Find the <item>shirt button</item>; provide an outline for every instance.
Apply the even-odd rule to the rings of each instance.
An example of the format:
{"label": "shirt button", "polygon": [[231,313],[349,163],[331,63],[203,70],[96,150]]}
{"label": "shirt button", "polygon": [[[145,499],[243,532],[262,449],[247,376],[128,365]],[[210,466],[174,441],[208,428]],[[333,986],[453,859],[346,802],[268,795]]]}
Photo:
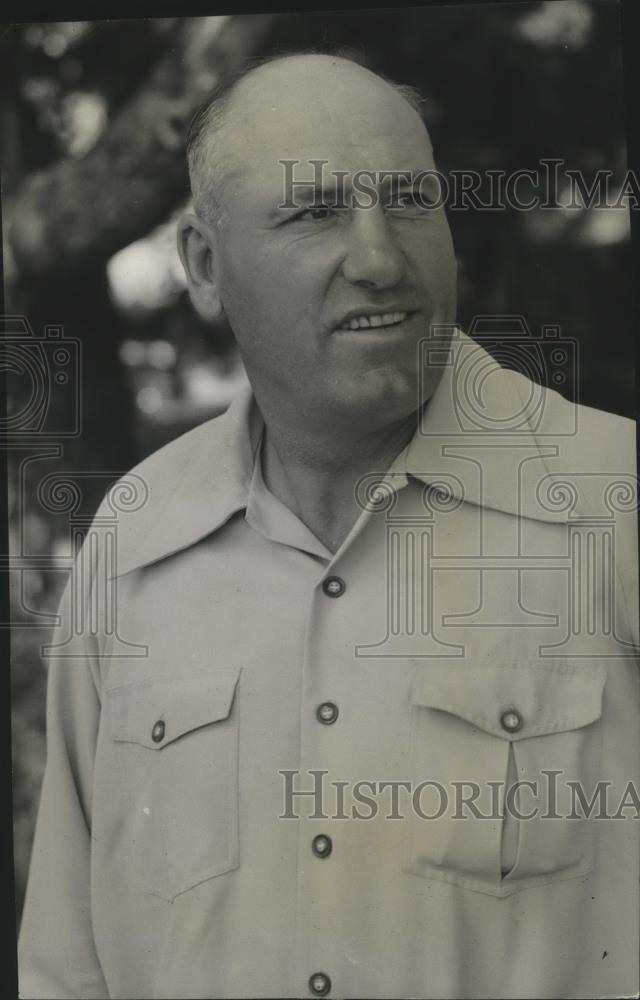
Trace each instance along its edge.
{"label": "shirt button", "polygon": [[312,850],[315,856],[319,858],[327,858],[332,852],[332,841],[329,836],[320,834],[314,837],[312,841]]}
{"label": "shirt button", "polygon": [[514,709],[509,709],[501,714],[500,722],[504,730],[511,733],[516,732],[522,727],[522,718],[519,712]]}
{"label": "shirt button", "polygon": [[322,584],[322,588],[325,595],[334,598],[340,597],[346,591],[346,586],[343,580],[337,576],[330,576],[325,579]]}
{"label": "shirt button", "polygon": [[334,724],[338,716],[338,706],[332,702],[326,702],[319,705],[316,711],[316,716],[319,721],[326,725]]}
{"label": "shirt button", "polygon": [[329,992],[331,988],[331,980],[326,974],[320,972],[312,974],[309,980],[309,989],[312,995],[320,997],[326,996]]}
{"label": "shirt button", "polygon": [[162,741],[164,737],[165,733],[165,724],[163,720],[159,720],[154,724],[151,735],[154,742],[158,743]]}

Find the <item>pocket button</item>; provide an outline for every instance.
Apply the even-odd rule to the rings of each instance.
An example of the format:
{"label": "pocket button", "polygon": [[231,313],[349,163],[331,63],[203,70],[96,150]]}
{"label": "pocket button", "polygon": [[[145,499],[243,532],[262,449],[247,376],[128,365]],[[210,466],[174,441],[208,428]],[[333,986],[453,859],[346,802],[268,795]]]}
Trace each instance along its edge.
{"label": "pocket button", "polygon": [[331,989],[331,980],[326,974],[319,972],[312,974],[309,980],[309,989],[312,995],[322,997],[327,996]]}
{"label": "pocket button", "polygon": [[163,740],[165,733],[165,724],[163,720],[158,720],[153,726],[151,735],[152,739],[155,743],[159,743]]}
{"label": "pocket button", "polygon": [[500,720],[502,728],[507,732],[514,733],[520,730],[523,722],[522,717],[516,709],[510,709],[502,713]]}

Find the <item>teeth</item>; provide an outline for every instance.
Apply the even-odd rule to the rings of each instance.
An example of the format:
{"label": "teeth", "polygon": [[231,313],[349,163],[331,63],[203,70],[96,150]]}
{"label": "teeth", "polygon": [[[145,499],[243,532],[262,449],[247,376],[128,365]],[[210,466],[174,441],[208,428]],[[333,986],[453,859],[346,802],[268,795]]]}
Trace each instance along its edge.
{"label": "teeth", "polygon": [[371,315],[354,317],[341,327],[341,329],[350,330],[377,328],[394,325],[403,321],[407,317],[407,312],[394,312],[392,313]]}

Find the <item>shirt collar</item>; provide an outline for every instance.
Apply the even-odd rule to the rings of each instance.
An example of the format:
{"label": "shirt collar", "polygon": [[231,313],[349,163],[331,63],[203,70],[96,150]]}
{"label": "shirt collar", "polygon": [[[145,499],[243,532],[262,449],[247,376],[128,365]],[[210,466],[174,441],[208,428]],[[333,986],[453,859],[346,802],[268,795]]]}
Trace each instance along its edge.
{"label": "shirt collar", "polygon": [[567,522],[567,510],[542,500],[538,493],[551,491],[555,477],[551,474],[549,462],[560,457],[560,442],[566,433],[563,423],[570,423],[565,413],[573,411],[573,406],[554,393],[513,371],[504,368],[460,329],[452,337],[448,360],[434,394],[424,408],[418,428],[407,450],[405,470],[412,476],[440,490],[441,496],[523,517],[549,522]]}
{"label": "shirt collar", "polygon": [[[225,413],[204,423],[155,452],[119,482],[126,483],[131,480],[133,490],[144,495],[144,502],[117,517],[118,559],[112,575],[119,576],[191,546],[226,523],[233,514],[246,507],[255,455],[262,429],[262,419],[249,385],[242,387]],[[113,510],[113,497],[118,487],[117,483],[105,499],[96,517],[96,522],[105,522],[105,511]]]}
{"label": "shirt collar", "polygon": [[[501,367],[478,345],[459,330],[453,340],[450,361],[425,409],[414,438],[393,463],[387,474],[397,490],[404,486],[411,475],[454,499],[544,521],[567,521],[566,513],[528,503],[517,470],[525,466],[532,483],[550,478],[546,459],[557,454],[556,445],[541,445],[531,427],[546,390]],[[130,474],[143,481],[148,500],[136,511],[118,516],[118,563],[112,575],[118,576],[187,548],[221,527],[235,513],[248,507],[252,487],[266,492],[256,460],[264,424],[249,385],[240,391],[225,414],[203,424],[153,454]],[[475,421],[460,396],[460,366],[453,363],[457,350],[470,350],[483,377],[482,419]],[[253,502],[248,517],[268,536],[274,521],[259,514]],[[308,536],[301,547],[328,558],[317,550],[321,543],[306,529]],[[114,509],[108,494],[98,515]],[[297,524],[296,537],[300,543],[300,522],[289,512]]]}

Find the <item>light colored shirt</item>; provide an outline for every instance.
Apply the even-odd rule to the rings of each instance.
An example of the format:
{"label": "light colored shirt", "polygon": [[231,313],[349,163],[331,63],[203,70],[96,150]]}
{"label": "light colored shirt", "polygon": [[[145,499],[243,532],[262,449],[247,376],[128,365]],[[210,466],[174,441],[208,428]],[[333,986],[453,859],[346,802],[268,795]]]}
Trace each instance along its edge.
{"label": "light colored shirt", "polygon": [[[61,607],[61,624],[52,642],[48,697],[48,755],[20,941],[20,994],[24,997],[566,997],[635,995],[638,990],[638,802],[639,725],[635,439],[632,421],[571,404],[497,365],[462,334],[413,440],[388,471],[376,469],[360,486],[362,515],[334,555],[264,485],[259,464],[262,419],[249,392],[239,397],[224,416],[201,426],[150,457],[108,495],[94,522]],[[481,406],[459,395],[459,377],[474,351],[486,378]],[[598,781],[608,783],[588,816],[581,816],[577,786],[590,801]],[[514,809],[504,811],[505,783],[523,780]]]}

